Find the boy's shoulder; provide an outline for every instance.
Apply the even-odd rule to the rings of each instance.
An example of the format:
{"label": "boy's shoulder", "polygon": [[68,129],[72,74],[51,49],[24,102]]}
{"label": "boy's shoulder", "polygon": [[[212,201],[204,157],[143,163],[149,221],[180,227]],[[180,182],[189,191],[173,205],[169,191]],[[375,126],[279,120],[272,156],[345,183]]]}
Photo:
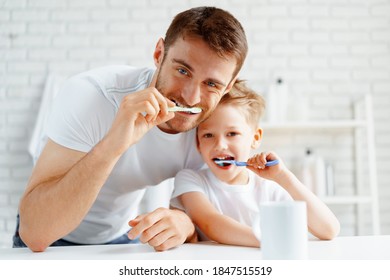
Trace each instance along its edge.
{"label": "boy's shoulder", "polygon": [[175,178],[175,182],[179,182],[188,181],[194,182],[203,183],[208,181],[208,169],[203,168],[198,170],[194,169],[187,168],[181,170],[176,174]]}
{"label": "boy's shoulder", "polygon": [[202,177],[206,176],[207,172],[208,169],[203,168],[198,170],[194,169],[187,168],[180,170],[176,175],[176,177],[181,176],[191,176]]}

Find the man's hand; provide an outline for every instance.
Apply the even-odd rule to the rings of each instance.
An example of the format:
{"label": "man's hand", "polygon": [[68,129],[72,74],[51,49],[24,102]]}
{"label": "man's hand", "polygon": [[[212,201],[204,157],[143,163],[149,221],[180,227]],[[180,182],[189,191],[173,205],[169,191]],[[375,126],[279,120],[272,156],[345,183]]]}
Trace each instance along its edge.
{"label": "man's hand", "polygon": [[141,243],[147,243],[151,246],[153,246],[156,251],[164,251],[182,244],[187,241],[188,242],[192,241],[196,236],[195,228],[189,217],[182,211],[174,209],[159,208],[150,213],[139,215],[128,223],[133,228],[129,231],[128,236],[130,239],[134,239],[139,235]]}
{"label": "man's hand", "polygon": [[153,127],[167,121],[175,116],[173,112],[168,112],[168,107],[174,105],[174,103],[166,98],[155,88],[150,87],[140,91],[126,95],[123,99],[110,130],[109,131],[104,140],[109,142],[111,147],[119,155],[126,151],[129,147],[138,141]]}

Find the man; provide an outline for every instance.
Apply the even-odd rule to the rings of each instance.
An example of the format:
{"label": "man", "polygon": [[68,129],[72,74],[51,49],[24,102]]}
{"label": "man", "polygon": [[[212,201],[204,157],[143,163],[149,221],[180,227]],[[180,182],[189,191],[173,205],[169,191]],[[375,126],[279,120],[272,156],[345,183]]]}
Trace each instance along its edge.
{"label": "man", "polygon": [[[226,11],[211,7],[199,7],[182,12],[175,17],[167,31],[165,38],[158,41],[153,56],[156,70],[143,68],[139,69],[126,66],[111,66],[92,70],[69,79],[56,98],[47,133],[49,139],[37,162],[19,207],[20,225],[14,237],[14,247],[27,246],[33,251],[43,251],[51,245],[103,244],[128,243],[137,238],[159,250],[165,250],[196,239],[195,227],[186,214],[180,210],[159,208],[152,212],[135,217],[145,189],[173,176],[183,168],[199,169],[203,163],[196,150],[194,128],[209,116],[221,98],[233,86],[247,53],[247,44],[244,30],[238,21]],[[202,109],[202,113],[169,112],[167,108],[175,106],[184,107],[198,107]]]}

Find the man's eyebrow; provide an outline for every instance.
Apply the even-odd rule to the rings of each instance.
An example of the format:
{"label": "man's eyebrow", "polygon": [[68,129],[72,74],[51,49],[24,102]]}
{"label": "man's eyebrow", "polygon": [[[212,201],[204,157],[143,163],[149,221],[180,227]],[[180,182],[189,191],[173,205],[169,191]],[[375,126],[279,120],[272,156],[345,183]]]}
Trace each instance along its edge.
{"label": "man's eyebrow", "polygon": [[[192,67],[187,63],[183,60],[179,59],[177,59],[173,58],[172,61],[174,63],[176,63],[180,64],[184,66],[191,71],[194,71],[193,67]],[[218,84],[222,86],[222,87],[226,87],[226,84],[219,80],[212,78],[207,78],[207,80],[216,84]]]}
{"label": "man's eyebrow", "polygon": [[174,59],[171,60],[175,63],[177,63],[181,64],[190,70],[190,71],[194,71],[194,69],[187,63],[183,60],[179,59],[172,58]]}

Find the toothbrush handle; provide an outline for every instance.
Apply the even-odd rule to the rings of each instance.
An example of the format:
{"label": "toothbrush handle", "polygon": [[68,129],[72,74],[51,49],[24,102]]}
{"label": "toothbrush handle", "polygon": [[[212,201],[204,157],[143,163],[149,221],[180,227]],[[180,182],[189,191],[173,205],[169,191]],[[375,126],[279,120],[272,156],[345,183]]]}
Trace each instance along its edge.
{"label": "toothbrush handle", "polygon": [[248,166],[247,162],[236,161],[233,163],[237,166]]}
{"label": "toothbrush handle", "polygon": [[268,167],[276,165],[280,162],[279,161],[278,159],[270,161],[269,161],[264,165]]}
{"label": "toothbrush handle", "polygon": [[[273,166],[279,163],[279,160],[276,159],[276,160],[269,161],[264,165],[268,167]],[[245,162],[236,161],[235,164],[237,166],[248,166],[248,164],[249,163]]]}

